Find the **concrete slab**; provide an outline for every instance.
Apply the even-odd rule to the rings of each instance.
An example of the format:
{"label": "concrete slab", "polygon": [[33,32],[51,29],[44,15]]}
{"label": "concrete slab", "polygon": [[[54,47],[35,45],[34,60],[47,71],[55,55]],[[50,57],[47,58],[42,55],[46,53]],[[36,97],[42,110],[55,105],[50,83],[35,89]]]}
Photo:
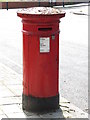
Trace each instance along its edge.
{"label": "concrete slab", "polygon": [[5,114],[3,112],[0,108],[0,116]]}
{"label": "concrete slab", "polygon": [[4,98],[0,98],[0,106],[5,105],[20,104],[22,103],[21,97],[2,97]]}
{"label": "concrete slab", "polygon": [[5,84],[9,90],[11,90],[14,94],[15,95],[21,95],[22,93],[22,88],[23,90],[22,85],[22,81],[21,84],[13,84],[15,85],[12,84],[6,85],[6,82]]}
{"label": "concrete slab", "polygon": [[1,93],[0,91],[0,98],[5,97],[15,96],[14,95],[9,89],[3,89]]}
{"label": "concrete slab", "polygon": [[16,105],[18,104],[12,104],[8,105],[4,105],[0,106],[1,110],[6,114],[7,114],[8,117],[8,114],[13,113],[21,113],[23,111]]}
{"label": "concrete slab", "polygon": [[[72,104],[73,104],[67,101],[67,102],[65,102],[66,101],[65,98],[64,99],[61,96],[62,102],[60,102],[60,107],[62,110],[63,111],[63,114],[65,112],[64,116],[67,116],[68,114],[67,113],[69,113],[70,114],[70,116],[68,116],[69,118],[88,118],[88,114],[81,110],[81,109]],[[67,117],[64,117],[67,118]],[[65,101],[64,101],[65,100]]]}
{"label": "concrete slab", "polygon": [[4,115],[0,115],[0,120],[3,118],[8,118],[5,114]]}
{"label": "concrete slab", "polygon": [[8,116],[8,118],[26,118],[25,114],[23,113],[9,113]]}

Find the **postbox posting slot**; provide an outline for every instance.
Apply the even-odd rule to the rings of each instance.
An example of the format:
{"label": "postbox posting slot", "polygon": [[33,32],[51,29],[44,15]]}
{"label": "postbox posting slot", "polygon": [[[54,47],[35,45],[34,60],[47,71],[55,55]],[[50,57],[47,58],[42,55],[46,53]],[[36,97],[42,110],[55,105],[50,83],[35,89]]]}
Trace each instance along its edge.
{"label": "postbox posting slot", "polygon": [[53,29],[50,27],[48,28],[38,28],[38,31],[51,31]]}

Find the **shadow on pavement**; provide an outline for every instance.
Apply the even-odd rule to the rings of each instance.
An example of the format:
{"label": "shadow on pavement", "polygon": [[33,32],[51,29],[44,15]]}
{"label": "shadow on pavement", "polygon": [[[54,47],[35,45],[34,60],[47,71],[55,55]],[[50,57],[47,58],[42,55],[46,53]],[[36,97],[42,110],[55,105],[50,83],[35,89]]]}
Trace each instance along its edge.
{"label": "shadow on pavement", "polygon": [[[32,112],[28,112],[24,110],[24,112],[26,116],[26,118],[33,120],[34,119],[37,118],[37,119],[50,119],[51,120],[52,119],[58,120],[59,119],[59,120],[66,120],[63,114],[63,112],[61,108],[59,108],[58,110],[55,110],[50,112],[40,112],[40,113],[32,113]],[[33,118],[32,117],[33,117]],[[31,118],[32,118],[32,119]]]}

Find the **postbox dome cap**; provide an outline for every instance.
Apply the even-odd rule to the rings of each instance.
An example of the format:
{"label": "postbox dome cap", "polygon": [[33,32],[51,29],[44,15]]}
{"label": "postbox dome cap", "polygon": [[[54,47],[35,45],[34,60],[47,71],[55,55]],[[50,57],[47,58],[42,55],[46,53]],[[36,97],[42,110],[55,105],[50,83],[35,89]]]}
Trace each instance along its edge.
{"label": "postbox dome cap", "polygon": [[33,7],[31,8],[23,9],[17,12],[17,13],[26,14],[40,15],[48,15],[59,14],[64,13],[62,11],[55,8],[47,7]]}

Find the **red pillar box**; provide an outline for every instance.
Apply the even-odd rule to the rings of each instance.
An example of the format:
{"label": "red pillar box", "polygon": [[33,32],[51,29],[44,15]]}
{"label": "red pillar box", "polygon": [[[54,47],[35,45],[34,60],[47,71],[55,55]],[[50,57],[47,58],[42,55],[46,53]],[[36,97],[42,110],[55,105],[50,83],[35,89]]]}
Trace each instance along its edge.
{"label": "red pillar box", "polygon": [[32,8],[24,9],[20,11],[17,12],[17,15],[22,18],[23,28],[23,97],[22,101],[23,107],[23,109],[27,111],[32,111],[36,112],[43,111],[48,111],[56,109],[60,108],[59,107],[59,62],[59,19],[65,16],[65,13],[57,10],[57,9],[46,7],[34,7]]}

